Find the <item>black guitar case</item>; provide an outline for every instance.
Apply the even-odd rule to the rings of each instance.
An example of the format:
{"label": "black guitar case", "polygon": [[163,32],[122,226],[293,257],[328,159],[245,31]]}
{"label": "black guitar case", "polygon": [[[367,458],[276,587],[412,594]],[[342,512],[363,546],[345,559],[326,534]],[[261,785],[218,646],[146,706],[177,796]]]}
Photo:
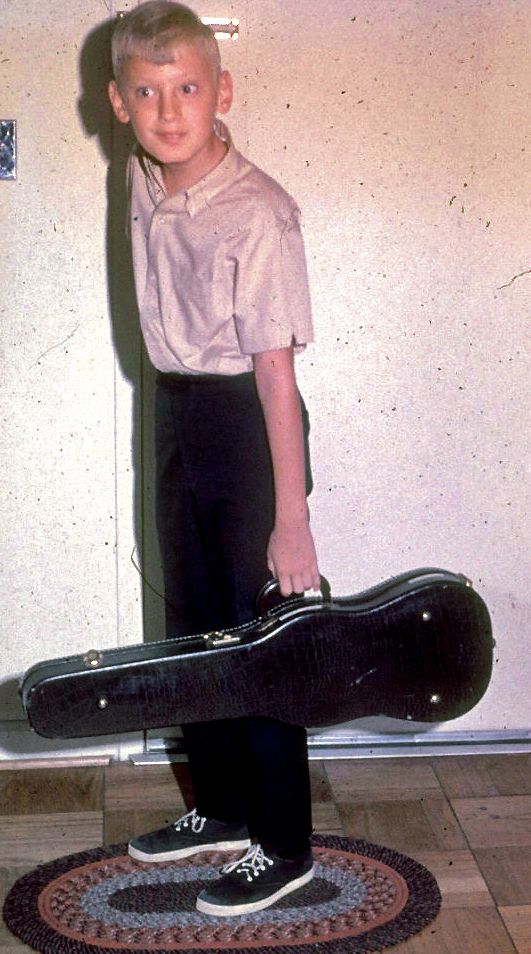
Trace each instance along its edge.
{"label": "black guitar case", "polygon": [[453,719],[470,710],[484,694],[491,676],[493,644],[488,608],[466,578],[440,569],[420,569],[398,576],[356,596],[332,598],[323,579],[322,595],[289,599],[267,610],[263,608],[269,594],[262,592],[257,619],[239,628],[115,649],[104,650],[40,663],[28,670],[20,686],[26,715],[36,732],[47,737],[76,738],[248,715],[267,716],[310,727],[328,726],[360,717],[380,714],[401,719],[431,722]]}

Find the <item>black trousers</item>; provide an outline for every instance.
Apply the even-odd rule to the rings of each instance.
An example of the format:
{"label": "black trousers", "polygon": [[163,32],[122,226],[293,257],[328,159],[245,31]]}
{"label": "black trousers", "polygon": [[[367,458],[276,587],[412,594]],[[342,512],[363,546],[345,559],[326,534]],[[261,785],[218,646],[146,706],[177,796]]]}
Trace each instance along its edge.
{"label": "black trousers", "polygon": [[[233,376],[203,376],[159,375],[156,400],[157,522],[165,584],[167,636],[187,635],[239,625],[254,618],[256,594],[269,577],[265,554],[274,519],[274,492],[271,460],[263,416],[252,373]],[[243,718],[183,726],[198,813],[224,821],[246,821],[252,834],[264,847],[288,858],[305,852],[311,831],[311,805],[305,728],[271,719]],[[307,454],[307,492],[312,489],[307,445],[308,417],[301,398]]]}

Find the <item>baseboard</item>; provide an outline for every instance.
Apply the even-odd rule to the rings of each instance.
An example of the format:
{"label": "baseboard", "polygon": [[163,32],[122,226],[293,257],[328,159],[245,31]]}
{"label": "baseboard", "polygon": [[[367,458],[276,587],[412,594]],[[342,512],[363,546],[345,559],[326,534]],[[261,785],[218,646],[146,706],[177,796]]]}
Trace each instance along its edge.
{"label": "baseboard", "polygon": [[144,733],[130,733],[121,737],[111,736],[97,738],[68,740],[46,739],[37,735],[24,720],[8,720],[0,722],[0,768],[12,769],[21,766],[27,768],[37,766],[89,765],[104,764],[114,759],[124,761],[136,754],[140,754],[145,750]]}
{"label": "baseboard", "polygon": [[[135,764],[162,764],[186,760],[180,730],[168,730],[164,736],[155,737],[149,733],[146,740],[143,733],[130,733],[120,737],[115,736],[73,740],[47,740],[36,735],[25,721],[12,720],[0,722],[0,770],[7,769],[51,766],[55,767],[106,764],[112,760],[125,761],[130,760]],[[464,732],[442,731],[375,733],[334,732],[330,730],[324,733],[310,732],[309,737],[309,759],[349,759],[395,757],[531,753],[531,730],[512,730]]]}
{"label": "baseboard", "polygon": [[[531,752],[531,730],[511,730],[466,732],[444,731],[377,733],[379,734],[337,732],[330,730],[325,733],[310,733],[308,744],[310,760],[335,759],[359,759],[391,757],[476,755],[481,754],[514,754]],[[133,753],[130,758],[136,764],[160,764],[183,761],[186,757],[181,736],[168,734],[165,738],[148,737],[145,751],[139,754]]]}

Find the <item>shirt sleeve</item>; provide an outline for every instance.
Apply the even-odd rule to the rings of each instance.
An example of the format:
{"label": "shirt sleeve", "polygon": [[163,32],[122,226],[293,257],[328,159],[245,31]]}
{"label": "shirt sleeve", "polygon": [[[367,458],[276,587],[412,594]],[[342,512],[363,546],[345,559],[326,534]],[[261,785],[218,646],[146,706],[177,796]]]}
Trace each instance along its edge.
{"label": "shirt sleeve", "polygon": [[245,355],[292,346],[301,346],[313,340],[313,333],[306,261],[301,231],[299,210],[295,208],[283,216],[271,210],[262,210],[237,242],[234,297],[234,317],[240,349]]}

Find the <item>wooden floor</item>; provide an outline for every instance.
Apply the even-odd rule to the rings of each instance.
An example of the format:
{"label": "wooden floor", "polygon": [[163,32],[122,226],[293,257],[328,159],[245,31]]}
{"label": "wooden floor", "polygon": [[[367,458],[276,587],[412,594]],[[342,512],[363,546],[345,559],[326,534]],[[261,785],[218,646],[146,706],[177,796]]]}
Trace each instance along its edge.
{"label": "wooden floor", "polygon": [[[531,755],[508,755],[311,762],[315,831],[361,837],[398,849],[425,864],[437,878],[443,897],[443,908],[437,920],[420,935],[392,949],[401,954],[531,954]],[[0,887],[2,898],[16,878],[39,863],[105,843],[115,843],[173,820],[186,810],[189,788],[185,766],[133,766],[127,762],[112,765],[44,768],[5,768],[0,771]],[[0,952],[7,954],[29,950],[0,925]]]}

